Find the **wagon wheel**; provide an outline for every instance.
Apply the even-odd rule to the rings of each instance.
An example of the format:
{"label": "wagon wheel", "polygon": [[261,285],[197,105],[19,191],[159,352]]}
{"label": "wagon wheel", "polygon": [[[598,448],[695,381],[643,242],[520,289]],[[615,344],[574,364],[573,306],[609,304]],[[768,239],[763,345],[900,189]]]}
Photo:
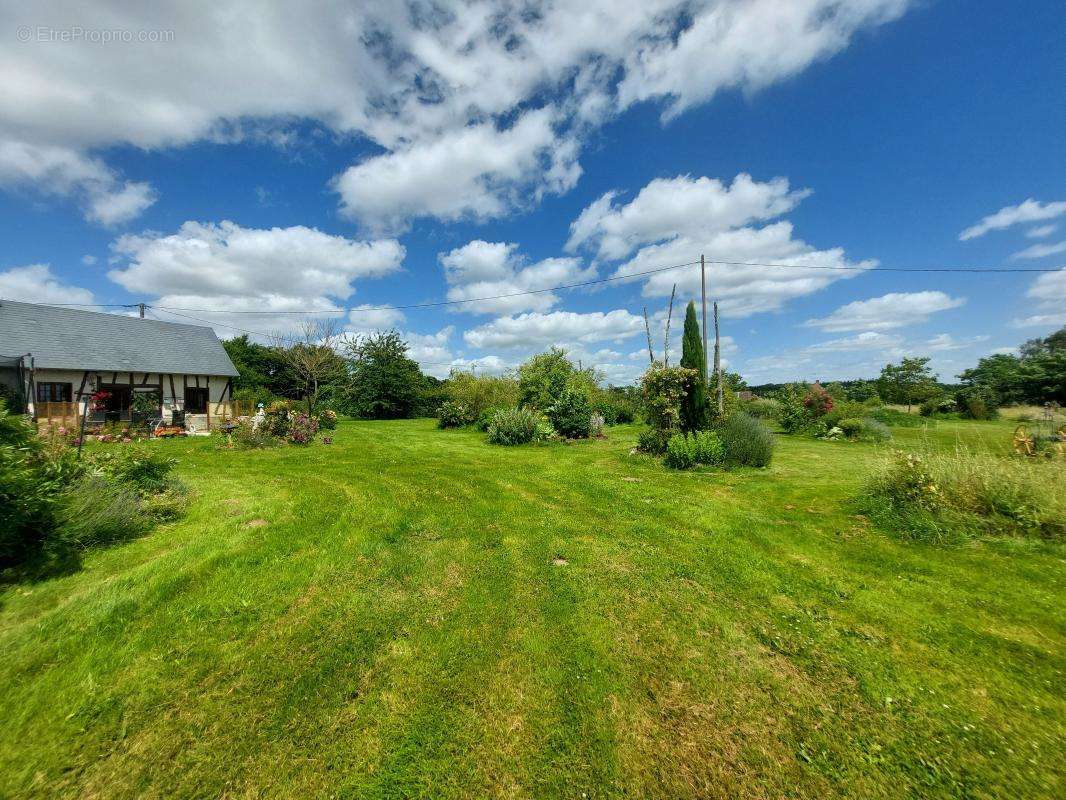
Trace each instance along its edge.
{"label": "wagon wheel", "polygon": [[1066,457],[1066,425],[1061,425],[1056,431],[1056,436],[1055,449],[1060,457],[1061,456]]}
{"label": "wagon wheel", "polygon": [[1015,452],[1021,455],[1033,456],[1035,453],[1035,443],[1034,438],[1027,425],[1022,424],[1017,426],[1014,432],[1013,439],[1013,448]]}

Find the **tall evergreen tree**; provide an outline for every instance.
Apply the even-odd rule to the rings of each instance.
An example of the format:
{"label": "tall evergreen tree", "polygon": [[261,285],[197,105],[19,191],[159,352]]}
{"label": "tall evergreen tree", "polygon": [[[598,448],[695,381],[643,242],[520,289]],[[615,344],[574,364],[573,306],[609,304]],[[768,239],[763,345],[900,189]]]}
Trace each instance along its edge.
{"label": "tall evergreen tree", "polygon": [[694,302],[690,301],[687,307],[684,325],[680,365],[698,371],[698,377],[683,400],[681,408],[681,425],[683,430],[692,431],[704,428],[708,418],[706,365],[700,330]]}

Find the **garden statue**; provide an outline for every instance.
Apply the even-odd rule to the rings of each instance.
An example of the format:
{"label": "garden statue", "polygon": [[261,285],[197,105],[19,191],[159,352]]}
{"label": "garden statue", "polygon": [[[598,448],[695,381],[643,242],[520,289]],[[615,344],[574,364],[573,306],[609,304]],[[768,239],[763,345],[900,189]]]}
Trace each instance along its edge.
{"label": "garden statue", "polygon": [[258,431],[258,430],[265,420],[265,412],[263,403],[259,403],[257,406],[257,410],[252,420],[252,428],[253,432]]}

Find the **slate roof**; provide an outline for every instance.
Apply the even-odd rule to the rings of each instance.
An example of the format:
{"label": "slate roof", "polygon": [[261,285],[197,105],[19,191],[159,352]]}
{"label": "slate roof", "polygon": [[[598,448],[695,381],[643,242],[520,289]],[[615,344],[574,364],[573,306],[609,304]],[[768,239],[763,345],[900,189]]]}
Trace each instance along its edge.
{"label": "slate roof", "polygon": [[0,300],[0,355],[13,356],[29,353],[33,355],[35,367],[81,370],[150,372],[237,376],[238,372],[212,329],[204,326],[172,323],[112,314]]}

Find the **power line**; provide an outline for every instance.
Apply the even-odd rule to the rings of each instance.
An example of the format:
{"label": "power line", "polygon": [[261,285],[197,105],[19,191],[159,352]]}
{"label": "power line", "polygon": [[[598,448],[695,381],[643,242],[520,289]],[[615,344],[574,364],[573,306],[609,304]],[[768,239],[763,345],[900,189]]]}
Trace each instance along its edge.
{"label": "power line", "polygon": [[[616,281],[627,280],[697,265],[699,260],[686,263],[544,288],[480,297],[406,304],[351,307],[327,310],[319,309],[293,310],[237,310],[159,306],[160,310],[208,313],[276,315],[291,314],[305,315],[316,314],[336,314],[440,307],[505,299],[584,287]],[[874,267],[835,265],[790,264],[763,262],[715,260],[707,259],[704,263],[728,266],[740,266],[828,271],[923,273],[994,274],[1019,273],[1048,273],[1057,272],[1062,268],[1009,268],[957,266],[947,267]]]}
{"label": "power line", "polygon": [[354,307],[329,310],[318,309],[308,310],[236,310],[193,308],[161,306],[155,307],[164,310],[190,311],[204,313],[249,314],[337,314],[354,311],[404,310],[445,306],[511,298],[577,288],[647,275],[695,265],[700,261],[690,262],[652,269],[620,276],[614,276],[538,289],[481,297],[398,305],[389,305]]}

